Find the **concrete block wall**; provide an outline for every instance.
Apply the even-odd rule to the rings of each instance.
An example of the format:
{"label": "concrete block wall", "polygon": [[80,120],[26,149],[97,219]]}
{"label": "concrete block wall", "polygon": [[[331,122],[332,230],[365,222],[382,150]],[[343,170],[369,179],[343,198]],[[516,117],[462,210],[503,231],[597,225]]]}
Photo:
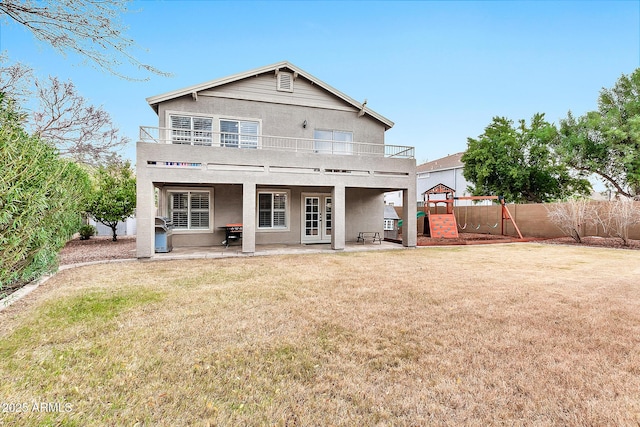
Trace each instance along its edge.
{"label": "concrete block wall", "polygon": [[[551,208],[555,204],[506,204],[523,236],[528,237],[551,238],[562,237],[566,235],[548,219],[547,208]],[[490,206],[462,206],[453,208],[459,228],[459,233],[474,233],[501,234],[501,210],[499,205],[495,204]],[[584,236],[592,236],[609,237],[598,225],[585,229]],[[630,229],[630,239],[640,240],[640,224],[637,224]],[[506,234],[516,236],[517,232],[509,220],[506,224]],[[418,219],[417,232],[419,236],[424,234],[424,220]],[[599,209],[606,209],[607,202],[592,202],[598,205]],[[445,207],[439,206],[437,213],[445,213]],[[398,214],[402,219],[402,208],[396,207]],[[639,210],[640,210],[640,202],[634,202]],[[435,214],[435,208],[431,207],[431,212]],[[418,208],[418,209],[426,212],[427,208]],[[466,222],[465,229],[460,229]]]}

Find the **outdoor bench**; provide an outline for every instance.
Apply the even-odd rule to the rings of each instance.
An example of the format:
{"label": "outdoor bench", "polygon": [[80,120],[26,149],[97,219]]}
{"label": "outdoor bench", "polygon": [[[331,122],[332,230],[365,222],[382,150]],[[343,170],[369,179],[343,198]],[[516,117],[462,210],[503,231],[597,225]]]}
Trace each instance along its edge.
{"label": "outdoor bench", "polygon": [[362,244],[365,244],[367,239],[370,239],[372,243],[375,243],[377,240],[380,245],[382,240],[382,239],[379,232],[365,232],[361,231],[358,236],[357,243],[362,242]]}

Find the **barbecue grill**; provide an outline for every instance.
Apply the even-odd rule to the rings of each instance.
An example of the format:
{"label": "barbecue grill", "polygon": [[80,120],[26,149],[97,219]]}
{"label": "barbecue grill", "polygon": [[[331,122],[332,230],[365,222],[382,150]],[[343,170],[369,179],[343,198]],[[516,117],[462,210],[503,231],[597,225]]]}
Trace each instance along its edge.
{"label": "barbecue grill", "polygon": [[172,236],[173,224],[170,218],[166,217],[155,217],[155,253],[166,253],[172,251]]}
{"label": "barbecue grill", "polygon": [[227,224],[223,227],[225,230],[225,240],[221,243],[229,248],[231,241],[238,241],[242,239],[243,225],[239,223],[234,223],[232,224]]}

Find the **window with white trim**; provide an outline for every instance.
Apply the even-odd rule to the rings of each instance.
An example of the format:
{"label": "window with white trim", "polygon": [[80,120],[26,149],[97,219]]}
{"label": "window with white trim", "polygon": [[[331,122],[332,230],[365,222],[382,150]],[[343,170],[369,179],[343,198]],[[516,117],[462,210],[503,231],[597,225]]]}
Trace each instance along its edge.
{"label": "window with white trim", "polygon": [[170,115],[171,141],[174,144],[203,145],[209,146],[212,145],[212,118],[202,117],[196,117],[176,115]]}
{"label": "window with white trim", "polygon": [[221,119],[220,122],[220,145],[224,147],[247,148],[257,148],[258,144],[259,124],[257,121],[245,121]]}
{"label": "window with white trim", "polygon": [[288,228],[288,192],[283,191],[281,192],[265,192],[258,192],[258,229],[284,229]]}
{"label": "window with white trim", "polygon": [[314,132],[314,150],[319,153],[338,154],[353,154],[353,132],[330,130],[326,130],[316,129]]}
{"label": "window with white trim", "polygon": [[170,191],[168,194],[168,215],[171,219],[175,230],[210,230],[210,205],[211,193],[208,191]]}
{"label": "window with white trim", "polygon": [[394,220],[390,219],[385,219],[384,222],[384,230],[386,231],[390,231],[394,230]]}

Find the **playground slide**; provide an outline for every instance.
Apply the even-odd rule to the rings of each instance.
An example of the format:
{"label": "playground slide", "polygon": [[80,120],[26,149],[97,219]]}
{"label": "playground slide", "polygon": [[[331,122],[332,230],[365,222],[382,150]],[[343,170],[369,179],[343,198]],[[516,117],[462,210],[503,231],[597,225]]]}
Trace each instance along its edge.
{"label": "playground slide", "polygon": [[[416,216],[418,219],[423,217],[426,216],[425,212],[421,211],[418,211]],[[398,222],[398,228],[402,227],[403,221],[401,218]]]}

